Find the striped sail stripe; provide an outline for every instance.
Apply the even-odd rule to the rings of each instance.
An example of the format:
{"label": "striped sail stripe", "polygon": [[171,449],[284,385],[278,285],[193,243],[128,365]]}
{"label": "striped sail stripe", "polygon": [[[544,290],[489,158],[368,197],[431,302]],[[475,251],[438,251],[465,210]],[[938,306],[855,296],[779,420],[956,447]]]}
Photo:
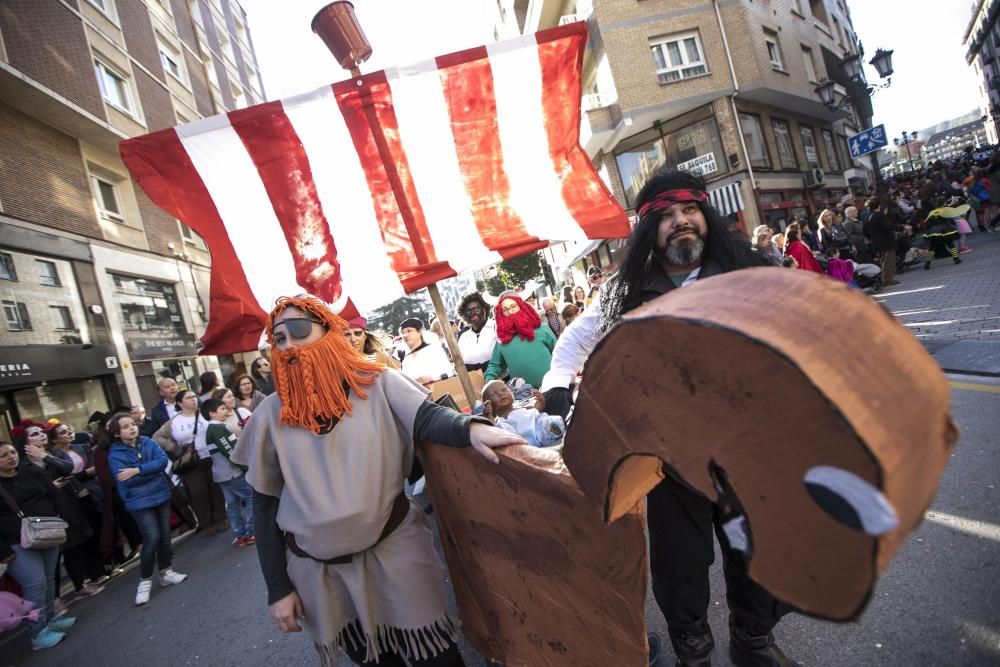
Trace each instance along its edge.
{"label": "striped sail stripe", "polygon": [[203,339],[205,354],[249,349],[276,297],[307,292],[318,295],[344,316],[372,310],[414,290],[463,271],[529,252],[555,241],[625,236],[629,222],[578,144],[579,108],[566,100],[578,99],[585,26],[578,24],[442,57],[429,63],[375,73],[281,101],[271,102],[122,142],[121,157],[153,201],[204,236],[214,257],[210,325]]}

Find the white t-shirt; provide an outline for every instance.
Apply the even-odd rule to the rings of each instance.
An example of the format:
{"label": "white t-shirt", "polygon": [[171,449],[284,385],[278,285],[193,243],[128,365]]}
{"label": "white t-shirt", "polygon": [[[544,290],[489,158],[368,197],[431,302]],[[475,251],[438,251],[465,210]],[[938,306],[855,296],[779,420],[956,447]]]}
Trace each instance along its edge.
{"label": "white t-shirt", "polygon": [[421,377],[428,376],[434,381],[455,375],[454,367],[441,345],[436,342],[427,344],[415,351],[408,351],[402,360],[401,369],[404,374],[415,380]]}
{"label": "white t-shirt", "polygon": [[[200,415],[186,416],[179,412],[171,421],[171,434],[176,443],[183,446],[193,442],[200,459],[208,458],[210,456],[205,438],[207,423]],[[194,429],[197,421],[197,434]]]}
{"label": "white t-shirt", "polygon": [[462,333],[458,340],[458,344],[465,364],[470,365],[476,365],[488,363],[491,359],[496,342],[496,321],[490,317],[485,323],[482,330],[477,334],[471,328]]}

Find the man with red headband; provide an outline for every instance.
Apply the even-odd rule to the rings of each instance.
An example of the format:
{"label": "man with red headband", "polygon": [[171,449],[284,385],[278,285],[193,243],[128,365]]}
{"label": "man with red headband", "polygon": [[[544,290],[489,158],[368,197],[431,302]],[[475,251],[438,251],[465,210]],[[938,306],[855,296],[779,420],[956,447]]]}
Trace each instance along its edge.
{"label": "man with red headband", "polygon": [[282,632],[308,631],[324,665],[334,665],[341,650],[356,663],[448,667],[463,665],[456,643],[457,623],[448,615],[442,588],[443,568],[435,552],[424,513],[402,494],[403,482],[412,465],[415,441],[426,440],[452,446],[471,446],[490,461],[499,462],[491,448],[526,443],[520,438],[493,427],[486,418],[466,416],[426,400],[427,390],[399,372],[366,359],[343,336],[349,325],[314,297],[280,298],[268,321],[267,334],[271,345],[275,392],[261,403],[242,433],[230,460],[248,467],[246,478],[254,492],[254,520],[258,555],[266,583],[271,618]]}
{"label": "man with red headband", "polygon": [[512,292],[502,296],[496,308],[495,317],[497,324],[497,344],[494,348],[491,360],[484,375],[486,383],[507,373],[512,377],[520,377],[537,389],[550,366],[553,350],[556,344],[556,337],[549,327],[543,324],[537,311],[517,295]]}
{"label": "man with red headband", "polygon": [[[596,345],[624,313],[665,293],[707,277],[752,266],[770,266],[768,258],[754,252],[743,236],[730,230],[725,220],[708,203],[703,179],[684,172],[664,170],[651,177],[637,197],[638,222],[631,235],[620,271],[602,288],[599,305],[587,309],[562,333],[553,355],[552,366],[542,385],[548,414],[568,414],[571,402],[569,386]],[[710,667],[714,643],[707,616],[709,598],[709,568],[714,559],[713,530],[720,536],[730,613],[730,659],[740,667],[779,667],[793,664],[775,644],[771,630],[788,608],[749,578],[745,558],[727,543],[714,504],[669,474],[647,497],[647,516],[653,593],[667,622],[678,665]],[[650,655],[653,660],[660,640],[650,637]],[[658,350],[657,354],[670,354],[670,350]]]}

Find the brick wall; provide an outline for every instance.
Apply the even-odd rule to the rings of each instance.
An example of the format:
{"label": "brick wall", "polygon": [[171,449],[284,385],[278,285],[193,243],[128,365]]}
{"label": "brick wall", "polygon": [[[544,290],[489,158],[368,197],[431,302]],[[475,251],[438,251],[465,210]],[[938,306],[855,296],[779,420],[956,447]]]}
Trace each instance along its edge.
{"label": "brick wall", "polygon": [[6,214],[58,229],[98,238],[102,236],[98,225],[78,143],[75,139],[39,122],[15,109],[0,102],[0,197]]}
{"label": "brick wall", "polygon": [[177,122],[173,109],[170,93],[158,82],[140,69],[134,69],[135,79],[145,117],[148,130],[153,131],[175,126]]}
{"label": "brick wall", "polygon": [[106,117],[81,20],[56,0],[4,0],[0,5],[0,25],[10,64],[54,91],[100,118]]}
{"label": "brick wall", "polygon": [[171,0],[171,8],[178,36],[182,42],[192,49],[196,51],[198,50],[197,40],[186,0]]}
{"label": "brick wall", "polygon": [[162,81],[165,75],[159,55],[159,50],[150,19],[149,12],[141,2],[120,2],[116,5],[127,49],[131,56]]}
{"label": "brick wall", "polygon": [[215,114],[216,112],[212,102],[208,83],[203,64],[194,56],[189,52],[185,50],[184,54],[187,70],[196,102],[196,106],[199,112],[203,116],[210,116]]}
{"label": "brick wall", "polygon": [[171,256],[173,252],[167,247],[167,243],[174,243],[178,251],[182,251],[184,247],[183,241],[180,235],[176,220],[153,203],[139,186],[134,187],[138,204],[150,251]]}

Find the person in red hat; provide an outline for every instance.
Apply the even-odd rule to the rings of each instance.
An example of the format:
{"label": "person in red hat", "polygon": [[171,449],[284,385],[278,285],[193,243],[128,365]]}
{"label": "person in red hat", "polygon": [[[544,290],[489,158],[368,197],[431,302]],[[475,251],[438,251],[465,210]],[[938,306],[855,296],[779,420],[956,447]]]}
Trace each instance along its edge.
{"label": "person in red hat", "polygon": [[348,327],[344,332],[345,337],[352,347],[364,356],[368,361],[381,364],[394,369],[399,369],[401,364],[386,351],[384,344],[373,334],[367,330],[367,320],[363,317],[359,316],[347,321]]}

